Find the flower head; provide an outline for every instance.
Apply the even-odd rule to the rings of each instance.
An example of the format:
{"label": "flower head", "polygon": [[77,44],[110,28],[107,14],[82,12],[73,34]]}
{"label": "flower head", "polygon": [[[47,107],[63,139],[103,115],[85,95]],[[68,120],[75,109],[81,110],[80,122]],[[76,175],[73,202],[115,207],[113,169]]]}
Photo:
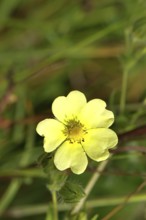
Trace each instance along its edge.
{"label": "flower head", "polygon": [[52,109],[55,119],[49,118],[39,122],[36,129],[39,135],[44,136],[44,148],[45,152],[50,152],[55,151],[54,158],[54,163],[57,168],[62,171],[70,167],[73,173],[79,174],[83,173],[87,167],[88,161],[88,157],[96,161],[102,161],[107,159],[110,155],[108,149],[115,147],[118,141],[117,134],[108,127],[112,125],[114,120],[114,116],[112,112],[106,109],[105,110],[106,104],[103,100],[98,99],[94,99],[88,102],[87,101],[85,96],[82,92],[78,91],[72,91],[66,96],[61,96],[55,99],[52,105]]}

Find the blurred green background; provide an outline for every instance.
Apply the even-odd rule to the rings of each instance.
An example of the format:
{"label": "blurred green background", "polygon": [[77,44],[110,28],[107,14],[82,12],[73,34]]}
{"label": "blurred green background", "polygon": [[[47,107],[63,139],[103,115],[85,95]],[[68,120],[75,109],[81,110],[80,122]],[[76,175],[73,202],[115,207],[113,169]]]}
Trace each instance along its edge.
{"label": "blurred green background", "polygon": [[[52,101],[59,95],[66,95],[72,90],[76,89],[84,92],[88,99],[99,98],[106,100],[109,109],[115,113],[115,122],[112,128],[119,134],[119,145],[108,165],[90,195],[89,200],[95,204],[88,208],[88,220],[95,214],[99,214],[99,219],[103,219],[118,205],[125,201],[125,205],[109,218],[104,219],[123,220],[123,218],[133,220],[146,219],[146,190],[144,186],[146,173],[146,161],[145,157],[146,149],[146,51],[146,4],[145,0],[42,0],[0,0],[0,7],[0,209],[1,219],[28,219],[45,220],[48,204],[52,199],[46,187],[46,179],[37,161],[39,156],[43,153],[42,138],[37,135],[35,129],[38,122],[47,117],[52,117],[51,108]],[[79,176],[70,174],[70,178],[84,186],[96,168],[97,163],[91,163],[85,173]],[[62,201],[59,207],[60,211],[59,219],[65,219],[65,208]]]}

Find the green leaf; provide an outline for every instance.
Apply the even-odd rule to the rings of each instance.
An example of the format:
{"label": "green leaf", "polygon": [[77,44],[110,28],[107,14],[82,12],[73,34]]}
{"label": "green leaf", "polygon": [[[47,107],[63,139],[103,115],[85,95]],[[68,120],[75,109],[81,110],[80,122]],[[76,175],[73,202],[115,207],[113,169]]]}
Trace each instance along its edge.
{"label": "green leaf", "polygon": [[95,215],[90,219],[93,220],[97,220],[99,216],[98,215],[97,213],[96,215]]}
{"label": "green leaf", "polygon": [[66,172],[60,171],[55,167],[53,159],[52,154],[43,154],[39,159],[39,163],[40,163],[46,175],[47,181],[47,187],[50,191],[55,190],[55,191],[59,191],[65,183],[67,178],[67,174],[65,173]]}
{"label": "green leaf", "polygon": [[63,200],[64,202],[69,203],[75,203],[80,201],[80,199],[82,199],[85,195],[85,193],[81,185],[80,185],[76,183],[74,183],[70,181],[66,181],[66,182],[59,192],[59,194]]}

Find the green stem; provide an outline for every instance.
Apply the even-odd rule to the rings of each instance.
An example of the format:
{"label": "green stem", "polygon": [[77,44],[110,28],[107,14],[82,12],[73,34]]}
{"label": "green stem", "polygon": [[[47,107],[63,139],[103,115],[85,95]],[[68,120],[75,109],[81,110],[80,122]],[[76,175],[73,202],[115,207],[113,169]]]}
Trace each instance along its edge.
{"label": "green stem", "polygon": [[[11,203],[18,192],[23,182],[23,180],[16,178],[10,182],[10,183],[8,187],[0,200],[0,215],[2,215],[5,211],[7,208]],[[23,154],[19,164],[21,168],[28,164],[29,158],[31,154],[30,155],[30,150],[33,146],[34,138],[34,136],[32,132],[34,132],[34,125],[30,125],[32,126],[29,126],[27,138],[25,148],[24,154]]]}
{"label": "green stem", "polygon": [[[46,213],[46,212],[48,208],[48,204],[37,204],[39,205],[35,205],[17,206],[12,208],[8,210],[7,209],[6,215],[7,217],[14,218],[23,218],[29,216],[33,216],[40,215]],[[118,197],[114,197],[108,198],[110,197],[104,198],[93,199],[91,200],[86,202],[86,209],[96,208],[103,207],[108,207],[117,205],[122,203],[125,201],[126,195],[124,196]],[[144,193],[142,194],[133,195],[127,202],[127,204],[142,203],[146,202],[146,194]],[[67,203],[69,204],[61,203],[63,204],[59,204],[58,209],[61,212],[69,211],[72,207],[72,204]],[[48,219],[50,220],[49,217]]]}
{"label": "green stem", "polygon": [[54,190],[51,192],[52,194],[53,207],[54,213],[54,220],[58,220],[58,214],[57,201],[57,195],[55,190]]}
{"label": "green stem", "polygon": [[131,61],[132,62],[131,60],[133,47],[132,43],[131,34],[131,28],[127,28],[125,32],[125,42],[126,56],[128,60],[127,59],[124,63],[124,67],[122,82],[121,94],[120,103],[120,113],[123,114],[125,110],[126,102],[127,87],[128,81],[128,76],[130,68],[135,64],[133,63],[132,65]]}
{"label": "green stem", "polygon": [[12,180],[3,196],[1,199],[0,204],[0,216],[1,216],[11,202],[17,193],[22,183],[23,182],[19,179],[16,179]]}
{"label": "green stem", "polygon": [[108,162],[108,160],[104,161],[101,163],[100,164],[97,168],[96,172],[93,175],[89,181],[85,189],[85,192],[86,196],[82,199],[80,201],[74,208],[71,213],[72,215],[78,213],[80,211],[84,204],[92,189],[97,181],[101,175],[102,172],[105,168]]}
{"label": "green stem", "polygon": [[127,89],[128,75],[128,70],[125,66],[125,69],[123,73],[122,85],[121,92],[120,107],[120,113],[123,114],[125,110],[126,102],[126,97]]}

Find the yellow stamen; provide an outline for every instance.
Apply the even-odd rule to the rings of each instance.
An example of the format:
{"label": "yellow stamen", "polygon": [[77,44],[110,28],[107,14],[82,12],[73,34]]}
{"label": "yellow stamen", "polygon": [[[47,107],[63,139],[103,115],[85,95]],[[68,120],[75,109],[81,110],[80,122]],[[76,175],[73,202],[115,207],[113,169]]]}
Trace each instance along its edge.
{"label": "yellow stamen", "polygon": [[72,143],[75,142],[79,142],[80,144],[83,140],[84,142],[84,136],[86,132],[85,128],[84,127],[81,123],[80,121],[75,118],[76,119],[67,120],[66,125],[64,131],[63,131],[65,135],[66,135],[68,140]]}

